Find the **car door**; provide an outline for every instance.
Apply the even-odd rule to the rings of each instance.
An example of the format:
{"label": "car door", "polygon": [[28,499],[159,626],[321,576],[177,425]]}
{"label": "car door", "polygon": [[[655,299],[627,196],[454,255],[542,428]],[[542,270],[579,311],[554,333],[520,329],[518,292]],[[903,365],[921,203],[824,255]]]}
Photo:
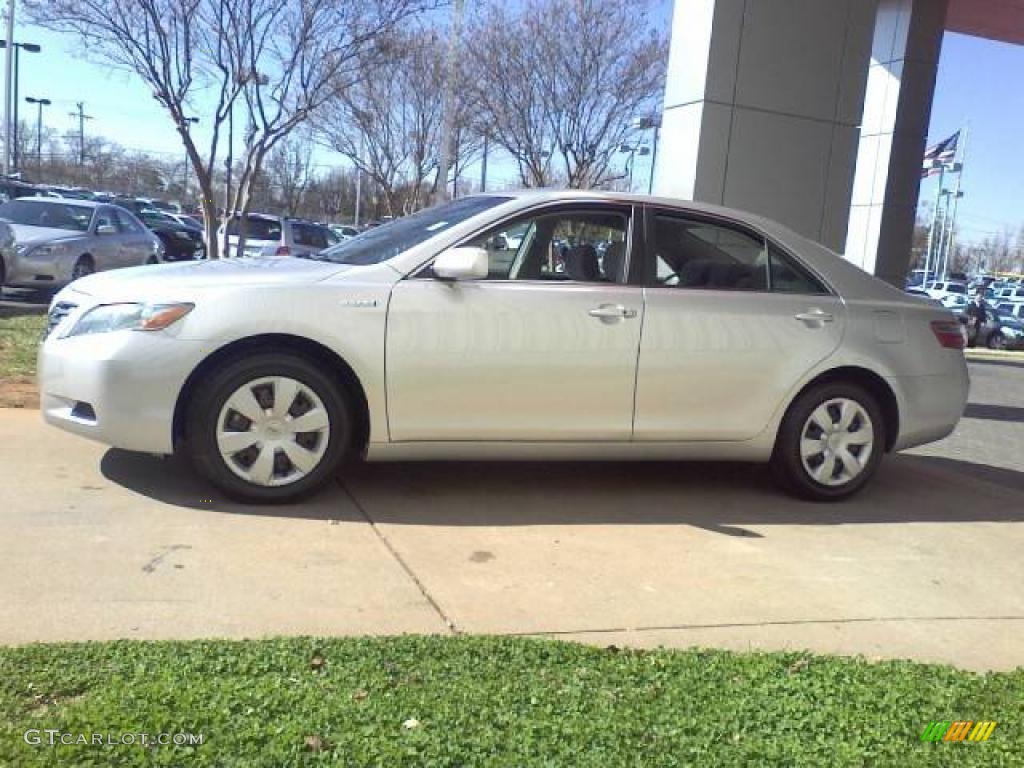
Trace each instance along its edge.
{"label": "car door", "polygon": [[124,209],[115,211],[121,225],[122,235],[121,266],[136,266],[145,264],[154,253],[153,234],[133,215]]}
{"label": "car door", "polygon": [[114,208],[107,206],[98,207],[93,217],[92,226],[93,236],[89,248],[97,272],[122,266],[122,248],[123,232]]}
{"label": "car door", "polygon": [[639,357],[634,435],[637,440],[685,441],[750,439],[760,433],[793,387],[813,366],[835,351],[842,336],[845,312],[841,301],[799,261],[757,233],[727,220],[648,208],[645,260],[646,308]]}
{"label": "car door", "polygon": [[433,277],[429,266],[394,286],[389,305],[386,350],[386,382],[390,436],[393,441],[629,441],[631,434],[636,362],[643,312],[642,287],[625,285],[627,253],[630,247],[633,212],[630,206],[580,205],[569,207],[548,207],[517,219],[529,232],[513,255],[494,252],[499,226],[470,238],[463,245],[488,246],[492,271],[485,280],[443,281]]}

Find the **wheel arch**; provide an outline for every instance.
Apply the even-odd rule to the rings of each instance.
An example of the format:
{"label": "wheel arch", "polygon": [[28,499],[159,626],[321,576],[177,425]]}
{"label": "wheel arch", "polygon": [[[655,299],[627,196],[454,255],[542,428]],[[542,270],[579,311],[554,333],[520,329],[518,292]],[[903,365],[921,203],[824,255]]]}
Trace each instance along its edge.
{"label": "wheel arch", "polygon": [[886,452],[891,451],[897,442],[900,425],[899,405],[894,391],[882,376],[867,368],[852,365],[833,368],[820,373],[805,384],[791,399],[786,412],[812,387],[822,384],[842,382],[856,384],[862,387],[875,397],[882,411],[886,435],[885,448]]}
{"label": "wheel arch", "polygon": [[280,333],[270,333],[244,337],[228,343],[213,351],[198,364],[187,377],[178,394],[175,404],[172,425],[172,443],[176,446],[184,439],[187,410],[199,382],[218,367],[246,353],[280,352],[292,356],[299,355],[323,366],[333,373],[335,380],[351,398],[356,414],[353,447],[358,455],[364,451],[369,439],[369,406],[363,386],[355,372],[343,357],[325,345],[306,337]]}

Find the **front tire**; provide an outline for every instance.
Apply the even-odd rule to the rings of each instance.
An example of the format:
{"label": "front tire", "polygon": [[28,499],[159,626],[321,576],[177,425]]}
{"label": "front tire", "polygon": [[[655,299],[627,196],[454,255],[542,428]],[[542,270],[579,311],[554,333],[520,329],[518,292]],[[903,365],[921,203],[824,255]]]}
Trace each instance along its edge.
{"label": "front tire", "polygon": [[863,388],[855,384],[832,383],[815,386],[804,393],[792,404],[782,422],[771,461],[774,476],[787,491],[802,498],[820,501],[833,501],[846,498],[860,491],[869,481],[879,466],[886,442],[885,425],[881,410],[875,398]]}
{"label": "front tire", "polygon": [[90,256],[80,256],[73,266],[71,276],[72,281],[91,275],[95,272],[95,266]]}
{"label": "front tire", "polygon": [[250,502],[267,503],[293,501],[315,492],[333,478],[352,441],[354,418],[350,401],[335,381],[309,360],[284,352],[268,352],[230,361],[213,372],[198,387],[188,407],[184,447],[197,471],[230,497]]}

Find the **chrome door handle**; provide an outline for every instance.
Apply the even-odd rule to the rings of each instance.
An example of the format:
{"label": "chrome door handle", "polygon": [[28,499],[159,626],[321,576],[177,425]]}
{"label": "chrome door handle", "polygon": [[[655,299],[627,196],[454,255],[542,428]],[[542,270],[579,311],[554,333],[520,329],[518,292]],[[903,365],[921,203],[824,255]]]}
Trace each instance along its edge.
{"label": "chrome door handle", "polygon": [[620,305],[603,304],[588,311],[588,315],[604,320],[609,320],[629,318],[635,318],[637,315],[637,311]]}
{"label": "chrome door handle", "polygon": [[833,314],[817,309],[812,309],[807,312],[799,313],[794,316],[797,320],[808,323],[825,323],[832,322],[834,318]]}

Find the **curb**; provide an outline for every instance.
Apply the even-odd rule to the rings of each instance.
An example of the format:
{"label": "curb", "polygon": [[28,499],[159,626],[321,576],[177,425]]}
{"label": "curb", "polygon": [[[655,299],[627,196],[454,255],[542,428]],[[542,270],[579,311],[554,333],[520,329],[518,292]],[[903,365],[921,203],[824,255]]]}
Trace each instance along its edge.
{"label": "curb", "polygon": [[985,349],[964,349],[965,358],[969,361],[974,360],[1009,360],[1018,361],[1024,363],[1024,351],[993,350]]}

